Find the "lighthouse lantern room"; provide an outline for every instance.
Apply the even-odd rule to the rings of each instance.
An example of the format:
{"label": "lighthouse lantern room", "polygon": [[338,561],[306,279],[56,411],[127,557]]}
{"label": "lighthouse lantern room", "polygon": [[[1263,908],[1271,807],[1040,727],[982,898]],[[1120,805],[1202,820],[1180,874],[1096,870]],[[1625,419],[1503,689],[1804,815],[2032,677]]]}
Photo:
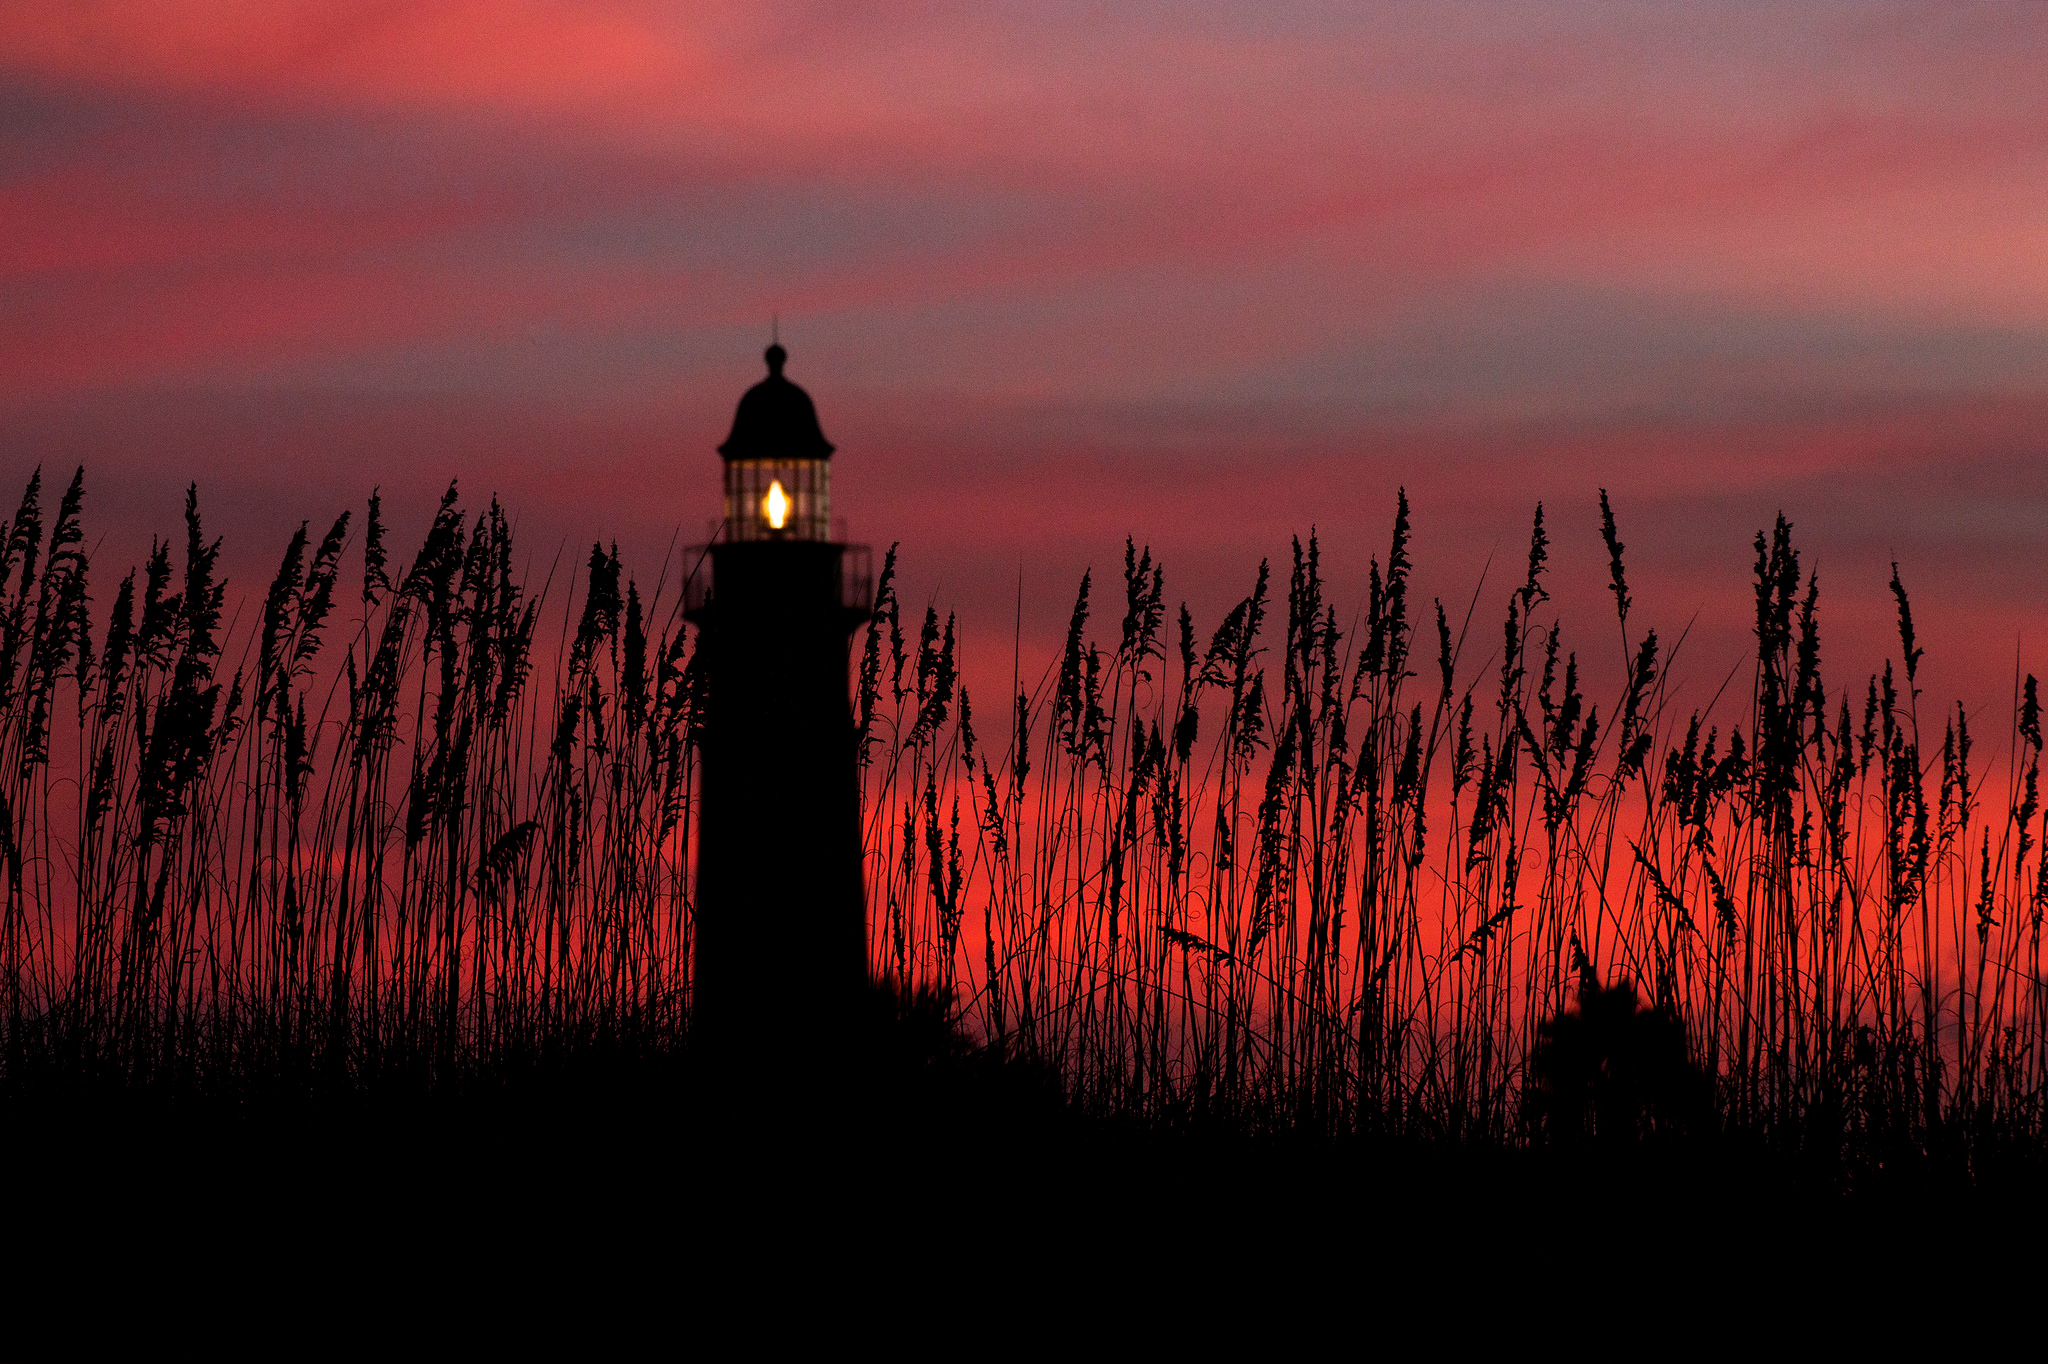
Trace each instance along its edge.
{"label": "lighthouse lantern room", "polygon": [[782,376],[787,353],[779,343],[765,352],[770,375],[743,395],[730,436],[719,448],[724,460],[724,538],[736,541],[779,539],[826,541],[831,540],[831,443],[824,439],[812,401],[804,390]]}

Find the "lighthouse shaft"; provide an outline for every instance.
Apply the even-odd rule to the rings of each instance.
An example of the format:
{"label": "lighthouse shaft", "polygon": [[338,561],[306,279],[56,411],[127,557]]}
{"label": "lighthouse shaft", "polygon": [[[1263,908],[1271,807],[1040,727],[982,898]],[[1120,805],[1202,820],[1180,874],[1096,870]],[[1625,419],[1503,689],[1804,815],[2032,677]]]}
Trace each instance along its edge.
{"label": "lighthouse shaft", "polygon": [[712,581],[708,600],[694,612],[708,688],[702,746],[694,1014],[708,1036],[765,1043],[787,1030],[802,1030],[845,1005],[866,977],[866,951],[855,734],[848,692],[849,634],[866,613],[850,602],[849,547],[815,540],[721,542],[710,549]]}

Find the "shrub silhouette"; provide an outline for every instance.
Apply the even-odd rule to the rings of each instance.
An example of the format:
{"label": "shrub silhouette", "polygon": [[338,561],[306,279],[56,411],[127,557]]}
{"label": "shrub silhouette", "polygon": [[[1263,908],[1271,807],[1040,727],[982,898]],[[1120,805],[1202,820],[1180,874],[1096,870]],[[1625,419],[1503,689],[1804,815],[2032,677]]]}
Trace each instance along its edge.
{"label": "shrub silhouette", "polygon": [[1634,988],[1625,982],[1603,987],[1590,971],[1582,975],[1578,1007],[1544,1022],[1531,1064],[1533,1125],[1539,1138],[1562,1144],[1596,1140],[1606,1144],[1705,1134],[1711,1111],[1710,1083],[1688,1053],[1684,1023],[1669,1007],[1642,1009]]}

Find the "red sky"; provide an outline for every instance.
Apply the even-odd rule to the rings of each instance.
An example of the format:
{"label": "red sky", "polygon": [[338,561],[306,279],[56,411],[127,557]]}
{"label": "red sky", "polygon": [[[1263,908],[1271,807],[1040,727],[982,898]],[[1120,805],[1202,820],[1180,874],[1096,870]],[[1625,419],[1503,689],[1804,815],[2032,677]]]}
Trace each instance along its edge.
{"label": "red sky", "polygon": [[448,480],[506,499],[537,555],[616,538],[642,577],[714,511],[717,445],[776,315],[839,452],[835,491],[858,539],[903,542],[911,600],[960,608],[984,668],[1007,659],[1020,570],[1028,642],[1055,635],[1082,567],[1113,574],[1127,533],[1153,545],[1205,625],[1296,532],[1320,531],[1340,603],[1358,601],[1404,483],[1415,505],[1419,587],[1462,605],[1497,547],[1480,614],[1489,636],[1542,498],[1556,543],[1554,591],[1582,648],[1609,650],[1596,491],[1611,489],[1631,556],[1640,621],[1671,633],[1696,620],[1692,672],[1709,691],[1742,648],[1751,536],[1783,508],[1821,574],[1829,676],[1857,687],[1890,641],[1889,561],[1899,559],[1929,652],[1929,693],[2001,709],[2015,659],[2048,670],[2048,11],[2037,5],[1675,5],[927,4],[116,3],[0,2],[0,474],[88,465],[91,524],[119,560],[176,526],[183,483],[195,478],[239,580],[254,588],[300,518],[329,518],[380,485],[409,533]]}

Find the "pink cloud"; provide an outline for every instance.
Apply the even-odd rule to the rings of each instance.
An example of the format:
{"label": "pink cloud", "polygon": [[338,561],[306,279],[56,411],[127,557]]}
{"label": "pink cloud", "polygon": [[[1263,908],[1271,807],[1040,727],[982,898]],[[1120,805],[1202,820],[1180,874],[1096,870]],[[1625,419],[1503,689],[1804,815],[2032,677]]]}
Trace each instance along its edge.
{"label": "pink cloud", "polygon": [[[0,12],[11,67],[80,100],[122,100],[115,129],[75,143],[68,162],[7,183],[5,260],[30,297],[117,295],[127,327],[73,326],[30,304],[17,343],[28,386],[156,381],[271,362],[334,359],[532,325],[583,334],[774,311],[888,321],[923,308],[960,316],[957,383],[1056,396],[1129,358],[1073,341],[1107,327],[1089,301],[1114,296],[1133,333],[1179,337],[1180,354],[1131,371],[1131,384],[1215,383],[1363,335],[1401,338],[1420,316],[1483,312],[1503,290],[1590,289],[1665,301],[1675,311],[1824,312],[1890,326],[2048,327],[2039,197],[2048,133],[2016,75],[2041,41],[1992,15],[1930,24],[1910,10],[1815,9],[1781,45],[1699,16],[1529,11],[1508,22],[1463,8],[1360,27],[1282,9],[1257,31],[1226,9],[1087,21],[1052,6],[1034,24],[1003,23],[967,6],[660,9],[439,4],[331,13],[311,7],[14,7]],[[275,184],[244,174],[269,135]],[[989,334],[1005,312],[1032,314],[1012,337]],[[273,291],[293,306],[269,312],[247,301]],[[1767,362],[1796,375],[1796,347]]]}
{"label": "pink cloud", "polygon": [[674,72],[679,54],[626,12],[518,1],[417,4],[376,3],[342,8],[310,3],[114,2],[61,7],[15,5],[0,11],[0,41],[17,65],[48,75],[161,90],[205,90],[284,99],[447,104],[572,103]]}

